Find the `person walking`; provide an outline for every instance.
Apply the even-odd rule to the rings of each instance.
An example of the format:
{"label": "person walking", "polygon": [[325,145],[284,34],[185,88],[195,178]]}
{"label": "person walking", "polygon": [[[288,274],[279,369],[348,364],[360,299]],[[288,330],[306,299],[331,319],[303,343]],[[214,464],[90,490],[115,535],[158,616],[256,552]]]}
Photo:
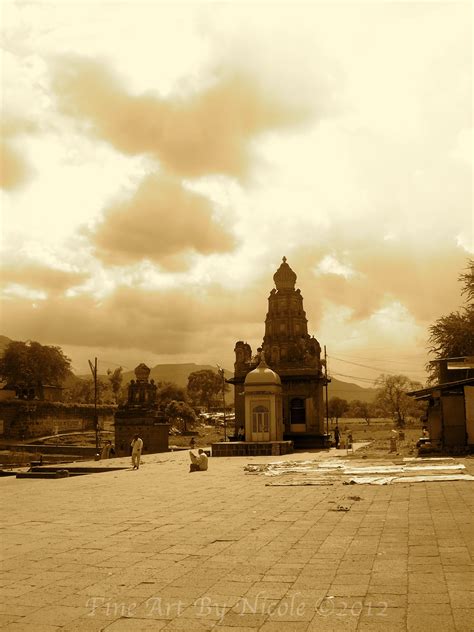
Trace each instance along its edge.
{"label": "person walking", "polygon": [[336,449],[340,448],[339,447],[340,439],[340,432],[337,423],[336,424],[334,431],[335,445]]}
{"label": "person walking", "polygon": [[131,456],[133,469],[139,469],[142,450],[143,448],[143,440],[139,436],[139,434],[135,434],[131,442],[131,447],[132,451]]}

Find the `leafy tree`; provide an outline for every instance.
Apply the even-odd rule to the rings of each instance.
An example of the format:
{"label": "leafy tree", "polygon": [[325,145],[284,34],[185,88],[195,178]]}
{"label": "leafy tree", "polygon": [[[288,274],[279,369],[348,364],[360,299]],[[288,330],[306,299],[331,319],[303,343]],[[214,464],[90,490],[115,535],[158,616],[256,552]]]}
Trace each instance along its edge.
{"label": "leafy tree", "polygon": [[187,432],[188,424],[191,425],[195,422],[196,418],[194,411],[186,402],[173,400],[168,403],[165,409],[165,414],[169,421],[173,425],[177,425],[182,431]]}
{"label": "leafy tree", "polygon": [[187,394],[185,389],[171,382],[159,382],[158,385],[158,389],[157,396],[160,408],[165,409],[168,404],[172,401],[183,402],[187,403]]}
{"label": "leafy tree", "polygon": [[468,264],[465,272],[460,274],[459,280],[463,283],[462,295],[466,295],[467,299],[466,298],[467,302],[474,301],[474,259],[470,259],[472,260],[468,260]]}
{"label": "leafy tree", "polygon": [[60,386],[71,373],[71,361],[58,346],[46,346],[34,341],[23,342],[19,341],[11,341],[5,350],[4,354],[0,359],[0,376],[5,380],[17,386],[35,387],[41,387],[45,385],[51,385]]}
{"label": "leafy tree", "polygon": [[337,397],[331,397],[328,402],[328,408],[329,416],[331,420],[337,423],[339,418],[348,410],[348,404],[347,400]]}
{"label": "leafy tree", "polygon": [[192,401],[199,405],[206,406],[209,412],[211,405],[216,399],[219,394],[222,393],[223,385],[225,385],[225,390],[228,390],[228,386],[219,374],[209,369],[199,370],[201,371],[192,372],[188,377],[187,391]]}
{"label": "leafy tree", "polygon": [[[474,356],[474,260],[469,260],[466,271],[458,277],[463,285],[461,294],[466,296],[466,305],[459,310],[437,319],[430,327],[429,352],[437,359],[452,357]],[[427,367],[431,383],[438,378],[438,363],[429,363]]]}
{"label": "leafy tree", "polygon": [[422,387],[421,383],[413,381],[403,375],[387,375],[383,374],[376,380],[376,385],[378,389],[376,396],[376,405],[388,416],[393,417],[398,427],[404,427],[406,418],[409,416],[415,417],[420,415],[424,405],[417,401],[407,395],[408,392]]}
{"label": "leafy tree", "polygon": [[[68,398],[71,402],[91,404],[94,403],[94,381],[91,377],[87,379],[78,379],[69,390]],[[104,403],[104,400],[108,399],[107,394],[109,391],[108,384],[100,378],[97,379],[97,397],[98,403]]]}
{"label": "leafy tree", "polygon": [[360,400],[352,400],[349,404],[348,412],[352,417],[357,418],[361,418],[365,420],[368,425],[370,425],[370,420],[376,416],[376,411],[374,407],[371,403]]}
{"label": "leafy tree", "polygon": [[121,366],[114,370],[108,369],[107,372],[108,377],[116,403],[118,403],[119,398],[121,390],[123,379],[123,370]]}

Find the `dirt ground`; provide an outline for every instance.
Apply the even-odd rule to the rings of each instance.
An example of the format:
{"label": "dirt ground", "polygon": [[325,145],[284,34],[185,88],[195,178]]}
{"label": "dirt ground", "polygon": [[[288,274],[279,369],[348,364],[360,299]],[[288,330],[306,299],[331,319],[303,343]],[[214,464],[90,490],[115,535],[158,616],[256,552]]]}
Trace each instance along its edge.
{"label": "dirt ground", "polygon": [[[351,419],[341,418],[338,423],[341,434],[341,443],[343,443],[349,433],[352,433],[353,442],[361,442],[370,441],[370,444],[358,450],[357,453],[358,457],[365,456],[384,458],[392,458],[395,456],[416,456],[417,452],[416,445],[417,440],[421,437],[421,423],[418,421],[409,421],[403,429],[396,429],[392,420],[388,419],[372,419],[369,426],[364,419]],[[396,448],[395,452],[391,451],[391,439],[396,438]],[[335,424],[330,424],[329,430],[331,431]]]}

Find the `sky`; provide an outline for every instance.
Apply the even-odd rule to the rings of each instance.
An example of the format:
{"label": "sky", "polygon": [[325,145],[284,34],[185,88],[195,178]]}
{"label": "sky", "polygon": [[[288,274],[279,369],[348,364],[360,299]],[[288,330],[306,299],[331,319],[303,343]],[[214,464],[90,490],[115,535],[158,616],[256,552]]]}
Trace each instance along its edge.
{"label": "sky", "polygon": [[438,318],[462,306],[459,278],[474,250],[472,194],[472,4],[449,2],[117,2],[5,2],[1,5],[1,76],[2,98],[0,195],[2,215],[1,236],[2,334],[16,340],[33,340],[62,347],[77,373],[88,373],[87,360],[98,356],[99,369],[190,362],[233,367],[235,341],[246,340],[254,350],[261,344],[272,278],[284,255],[298,278],[310,331],[327,350],[329,374],[368,387],[382,373],[402,374],[424,382],[429,326]]}

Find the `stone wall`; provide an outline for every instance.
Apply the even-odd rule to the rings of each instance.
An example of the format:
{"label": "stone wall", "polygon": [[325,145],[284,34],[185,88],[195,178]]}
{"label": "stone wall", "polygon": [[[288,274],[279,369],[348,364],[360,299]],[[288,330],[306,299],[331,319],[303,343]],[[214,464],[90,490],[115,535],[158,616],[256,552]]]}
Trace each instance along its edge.
{"label": "stone wall", "polygon": [[[68,404],[52,402],[16,400],[0,402],[0,437],[7,439],[16,439],[20,440],[66,432],[94,430],[94,405]],[[102,405],[97,407],[97,412],[100,426],[106,421],[112,421],[115,407]]]}
{"label": "stone wall", "polygon": [[139,434],[143,441],[143,453],[156,453],[168,451],[169,424],[159,422],[154,416],[145,416],[133,418],[129,417],[123,417],[117,414],[115,418],[115,446],[116,456],[128,456],[131,452],[130,444],[135,434]]}

